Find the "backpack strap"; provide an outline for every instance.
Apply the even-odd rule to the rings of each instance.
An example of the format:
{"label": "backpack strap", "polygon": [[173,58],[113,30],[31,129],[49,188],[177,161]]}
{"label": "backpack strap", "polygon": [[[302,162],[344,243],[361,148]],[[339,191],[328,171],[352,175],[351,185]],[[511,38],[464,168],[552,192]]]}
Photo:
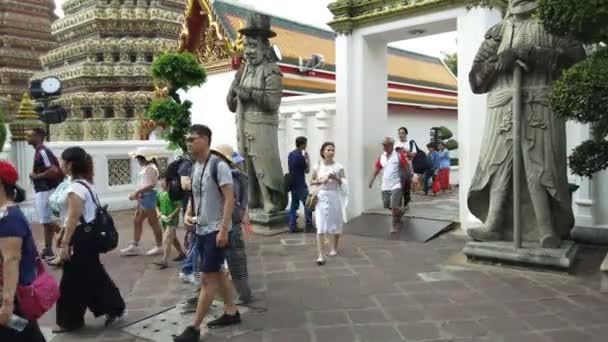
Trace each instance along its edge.
{"label": "backpack strap", "polygon": [[85,182],[78,180],[73,181],[82,185],[88,190],[88,191],[93,200],[97,207],[101,207],[98,197]]}
{"label": "backpack strap", "polygon": [[[92,199],[95,204],[97,209],[101,207],[101,205],[98,198],[96,194],[94,194],[90,187],[84,182],[80,180],[76,180],[73,182],[83,185],[88,191]],[[84,218],[84,215],[82,214],[81,213],[80,220],[82,224],[87,224],[87,223]]]}
{"label": "backpack strap", "polygon": [[221,159],[216,157],[212,159],[212,164],[210,169],[211,171],[211,176],[217,187],[220,194],[223,196],[220,185],[219,186],[218,171],[218,165],[222,162],[223,162]]}
{"label": "backpack strap", "polygon": [[413,148],[415,145],[416,149],[416,153],[418,153],[420,150],[415,140],[410,140],[409,144],[410,146],[410,152],[413,152]]}

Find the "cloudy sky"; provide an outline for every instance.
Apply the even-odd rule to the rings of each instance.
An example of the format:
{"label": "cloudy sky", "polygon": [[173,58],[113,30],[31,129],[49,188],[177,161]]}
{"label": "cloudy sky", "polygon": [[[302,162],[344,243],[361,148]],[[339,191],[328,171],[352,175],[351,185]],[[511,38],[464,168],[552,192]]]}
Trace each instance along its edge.
{"label": "cloudy sky", "polygon": [[[332,0],[232,0],[252,6],[262,11],[271,13],[278,16],[323,28],[329,29],[326,23],[331,20],[332,15],[327,8],[327,4]],[[416,52],[441,57],[443,52],[454,52],[456,49],[456,37],[455,33],[448,33],[444,34],[393,44],[401,48]],[[57,7],[57,11],[58,15],[62,16],[61,5],[64,0],[55,0]]]}

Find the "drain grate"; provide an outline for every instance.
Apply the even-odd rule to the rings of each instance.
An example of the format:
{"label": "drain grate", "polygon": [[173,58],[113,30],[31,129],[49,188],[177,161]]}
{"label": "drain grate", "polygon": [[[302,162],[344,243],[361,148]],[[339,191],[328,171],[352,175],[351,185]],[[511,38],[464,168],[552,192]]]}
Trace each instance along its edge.
{"label": "drain grate", "polygon": [[[157,342],[162,342],[173,341],[173,337],[185,330],[187,326],[191,325],[194,317],[194,313],[183,314],[182,306],[178,306],[174,308],[160,313],[156,315],[130,325],[122,329],[123,331],[140,338]],[[201,338],[209,333],[206,323],[219,317],[223,314],[223,303],[219,301],[214,301],[201,327]],[[244,333],[247,331],[238,325],[234,327],[223,329],[214,329],[213,335],[227,339]],[[250,310],[245,307],[239,307],[239,311],[242,316]]]}

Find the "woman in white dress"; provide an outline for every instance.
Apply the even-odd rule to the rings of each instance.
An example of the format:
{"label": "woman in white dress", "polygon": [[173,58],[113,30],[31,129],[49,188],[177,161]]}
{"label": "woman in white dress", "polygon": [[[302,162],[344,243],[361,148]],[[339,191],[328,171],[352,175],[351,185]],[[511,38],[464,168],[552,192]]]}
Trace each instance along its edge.
{"label": "woman in white dress", "polygon": [[343,214],[343,208],[345,204],[344,188],[346,179],[344,170],[342,166],[334,160],[335,152],[335,145],[331,142],[327,142],[322,145],[321,152],[322,159],[313,170],[311,184],[317,187],[317,192],[318,202],[315,209],[315,214],[317,233],[317,239],[318,255],[317,264],[322,266],[325,262],[324,241],[327,235],[331,235],[333,239],[329,256],[336,256],[340,237],[342,233],[344,221]]}

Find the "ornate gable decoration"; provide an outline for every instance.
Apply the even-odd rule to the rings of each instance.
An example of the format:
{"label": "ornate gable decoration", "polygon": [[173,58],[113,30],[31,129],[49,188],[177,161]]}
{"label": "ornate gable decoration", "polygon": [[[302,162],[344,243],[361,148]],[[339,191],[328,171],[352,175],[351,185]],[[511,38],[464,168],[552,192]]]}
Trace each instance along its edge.
{"label": "ornate gable decoration", "polygon": [[189,0],[185,14],[185,19],[180,36],[178,51],[188,51],[197,55],[200,62],[207,68],[209,73],[222,71],[230,67],[233,57],[241,55],[243,50],[243,44],[241,34],[233,41],[228,34],[222,25],[209,0]]}
{"label": "ornate gable decoration", "polygon": [[328,24],[336,33],[343,34],[349,34],[354,28],[388,20],[405,15],[410,15],[414,13],[422,13],[430,11],[436,11],[464,5],[469,7],[480,6],[486,6],[502,8],[506,8],[507,0],[336,0],[328,5],[328,9],[334,14],[333,20]]}

